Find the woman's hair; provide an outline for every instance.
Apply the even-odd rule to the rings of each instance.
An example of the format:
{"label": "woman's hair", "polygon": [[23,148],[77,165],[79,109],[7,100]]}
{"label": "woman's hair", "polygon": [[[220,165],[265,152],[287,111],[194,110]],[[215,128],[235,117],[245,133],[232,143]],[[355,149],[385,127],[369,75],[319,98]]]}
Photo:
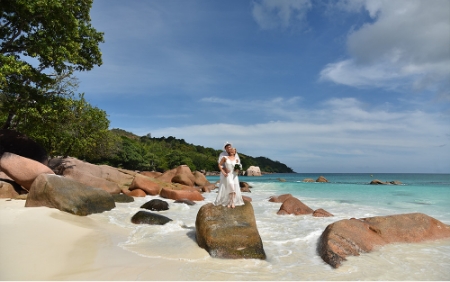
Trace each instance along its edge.
{"label": "woman's hair", "polygon": [[229,156],[234,153],[235,155],[237,152],[236,148],[232,148],[232,151],[231,149],[229,155],[228,153]]}

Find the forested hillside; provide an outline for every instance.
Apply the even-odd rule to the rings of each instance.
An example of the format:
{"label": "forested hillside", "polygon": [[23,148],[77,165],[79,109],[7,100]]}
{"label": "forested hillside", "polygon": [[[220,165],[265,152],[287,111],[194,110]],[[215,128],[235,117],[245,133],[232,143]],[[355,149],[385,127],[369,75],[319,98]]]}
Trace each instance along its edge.
{"label": "forested hillside", "polygon": [[[110,131],[118,136],[116,147],[116,152],[106,157],[95,159],[85,156],[86,160],[90,162],[99,164],[101,163],[133,170],[147,170],[164,171],[180,165],[188,165],[192,171],[196,170],[217,171],[217,159],[222,150],[217,150],[196,145],[186,143],[184,139],[180,139],[170,136],[169,137],[153,138],[149,136],[138,136],[120,129],[114,129]],[[238,152],[245,170],[250,166],[259,166],[261,171],[273,173],[291,173],[294,171],[284,164],[264,157],[259,157],[255,158]]]}

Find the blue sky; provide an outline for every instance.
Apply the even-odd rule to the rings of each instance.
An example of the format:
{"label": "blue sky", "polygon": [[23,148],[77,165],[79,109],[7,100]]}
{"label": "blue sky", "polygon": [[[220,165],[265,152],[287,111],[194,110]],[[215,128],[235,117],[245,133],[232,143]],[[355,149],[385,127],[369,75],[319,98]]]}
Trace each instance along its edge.
{"label": "blue sky", "polygon": [[96,29],[105,33],[105,43],[101,44],[103,65],[90,71],[76,74],[80,81],[79,90],[91,104],[106,111],[111,122],[111,128],[121,128],[141,136],[150,133],[152,137],[173,136],[192,144],[221,149],[225,141],[231,141],[239,152],[255,157],[262,156],[285,163],[297,172],[323,173],[328,172],[415,172],[450,173],[450,1],[381,0],[329,1],[287,0],[233,0],[221,1],[199,0],[157,0],[151,1],[95,0],[91,11],[92,23]]}

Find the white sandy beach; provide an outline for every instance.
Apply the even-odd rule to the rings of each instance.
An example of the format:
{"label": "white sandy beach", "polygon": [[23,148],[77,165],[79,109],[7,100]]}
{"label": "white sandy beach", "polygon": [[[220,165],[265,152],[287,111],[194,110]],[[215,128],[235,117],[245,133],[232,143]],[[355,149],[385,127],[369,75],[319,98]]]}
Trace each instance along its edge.
{"label": "white sandy beach", "polygon": [[121,239],[121,229],[107,230],[115,227],[88,218],[77,216],[47,207],[24,208],[25,200],[14,200],[0,199],[0,280],[183,280],[183,274],[176,271],[172,271],[172,267],[165,261],[156,259],[140,257],[117,246],[117,240]]}

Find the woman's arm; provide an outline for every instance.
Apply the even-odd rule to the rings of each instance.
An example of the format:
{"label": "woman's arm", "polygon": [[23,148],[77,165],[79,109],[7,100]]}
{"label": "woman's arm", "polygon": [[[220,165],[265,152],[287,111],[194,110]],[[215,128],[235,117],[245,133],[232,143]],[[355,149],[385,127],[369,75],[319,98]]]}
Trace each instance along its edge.
{"label": "woman's arm", "polygon": [[226,161],[226,159],[224,156],[219,163],[218,165],[219,169],[224,176],[228,176],[228,172],[226,168],[223,167],[223,165]]}

